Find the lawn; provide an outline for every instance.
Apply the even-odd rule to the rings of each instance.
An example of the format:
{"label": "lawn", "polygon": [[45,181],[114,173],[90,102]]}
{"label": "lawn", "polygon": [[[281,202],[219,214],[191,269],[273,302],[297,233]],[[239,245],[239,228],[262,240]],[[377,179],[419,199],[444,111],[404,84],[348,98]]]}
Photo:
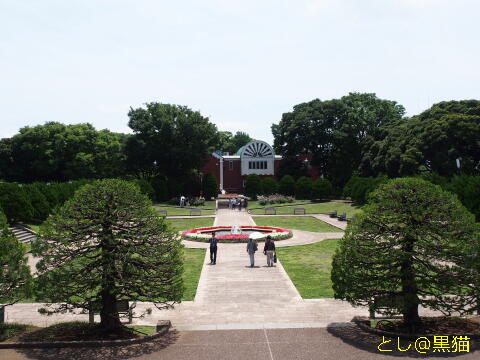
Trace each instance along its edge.
{"label": "lawn", "polygon": [[182,300],[185,301],[193,301],[195,296],[197,287],[205,256],[205,249],[196,249],[184,248],[184,273],[183,278],[184,282],[185,290]]}
{"label": "lawn", "polygon": [[261,208],[268,207],[283,206],[288,205],[305,204],[309,204],[312,202],[309,200],[295,200],[294,202],[290,203],[275,204],[261,205],[258,200],[253,200],[248,202],[248,208]]}
{"label": "lawn", "polygon": [[[325,214],[335,210],[340,214],[346,212],[347,216],[349,217],[361,211],[360,207],[354,206],[350,203],[332,202],[326,202],[322,203],[313,203],[305,205],[299,206],[298,207],[305,208],[307,214],[310,213],[321,213]],[[295,206],[282,206],[270,205],[266,207],[276,207],[276,213],[281,215],[282,214],[293,214]],[[260,209],[251,210],[251,215],[260,214],[265,214],[264,207]]]}
{"label": "lawn", "polygon": [[335,239],[328,239],[312,244],[291,247],[277,248],[277,255],[290,278],[303,298],[333,298],[333,293],[332,285],[330,277],[332,257],[337,246],[339,240]]}
{"label": "lawn", "polygon": [[213,226],[214,218],[190,218],[186,219],[166,219],[166,222],[171,225],[174,230],[177,231],[181,231],[195,228],[204,227],[208,227]]}
{"label": "lawn", "polygon": [[167,212],[167,216],[190,216],[191,214],[191,209],[200,209],[201,211],[201,215],[215,215],[215,211],[214,209],[210,209],[206,210],[206,208],[202,207],[188,207],[182,208],[180,207],[168,206],[164,204],[156,204],[153,206],[155,210],[166,210]]}
{"label": "lawn", "polygon": [[280,216],[264,217],[255,217],[254,215],[253,219],[257,225],[262,226],[273,226],[290,229],[294,229],[313,232],[342,232],[343,230],[310,216],[301,216],[291,217],[293,216],[285,217]]}

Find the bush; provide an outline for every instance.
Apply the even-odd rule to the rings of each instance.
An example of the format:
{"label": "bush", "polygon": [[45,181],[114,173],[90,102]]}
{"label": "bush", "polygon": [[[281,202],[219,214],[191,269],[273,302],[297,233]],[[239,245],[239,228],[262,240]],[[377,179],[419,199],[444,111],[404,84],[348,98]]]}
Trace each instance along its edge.
{"label": "bush", "polygon": [[252,175],[248,175],[246,179],[245,192],[247,196],[253,199],[257,199],[257,196],[262,194],[262,179],[256,174],[250,174]]}
{"label": "bush", "polygon": [[154,197],[155,201],[160,202],[162,202],[168,200],[168,193],[167,182],[164,180],[158,178],[154,178],[149,181],[151,185],[154,190]]}
{"label": "bush", "polygon": [[2,182],[0,185],[0,204],[8,220],[12,225],[17,222],[30,222],[33,218],[34,210],[26,193],[20,184]]}
{"label": "bush", "polygon": [[311,198],[312,200],[317,199],[321,199],[328,198],[332,193],[332,185],[331,183],[328,179],[320,178],[313,182],[312,187]]}
{"label": "bush", "polygon": [[151,200],[153,200],[155,195],[155,192],[150,182],[144,179],[137,179],[133,180],[133,183],[137,185],[141,193],[145,195]]}
{"label": "bush", "polygon": [[286,196],[279,194],[273,194],[269,196],[258,196],[258,200],[260,205],[276,204],[277,203],[281,204],[284,203],[290,203],[294,202],[294,198],[290,196]]}
{"label": "bush", "polygon": [[208,201],[212,198],[216,198],[217,197],[219,193],[219,189],[217,181],[214,175],[210,173],[205,175],[204,174],[203,183],[203,190],[204,196]]}
{"label": "bush", "polygon": [[388,181],[388,178],[384,177],[379,177],[375,178],[369,177],[362,177],[352,176],[344,187],[344,197],[350,197],[356,204],[365,204],[367,200],[369,194],[379,186],[379,185]]}
{"label": "bush", "polygon": [[449,184],[444,185],[445,189],[452,192],[456,194],[462,203],[469,211],[475,215],[477,221],[480,221],[480,176],[455,176]]}
{"label": "bush", "polygon": [[275,194],[278,192],[278,188],[279,186],[276,180],[270,177],[267,177],[262,180],[262,186],[263,194],[267,196],[270,195]]}
{"label": "bush", "polygon": [[286,175],[281,178],[279,185],[279,192],[284,195],[293,196],[295,192],[295,181],[293,177],[289,175]]}
{"label": "bush", "polygon": [[312,184],[312,179],[308,177],[303,176],[299,178],[295,184],[295,195],[296,199],[303,199],[301,200],[309,199],[311,198]]}
{"label": "bush", "polygon": [[30,184],[28,185],[24,185],[23,187],[28,197],[33,208],[33,214],[32,219],[39,221],[43,221],[47,218],[50,213],[50,206],[46,198],[34,184]]}

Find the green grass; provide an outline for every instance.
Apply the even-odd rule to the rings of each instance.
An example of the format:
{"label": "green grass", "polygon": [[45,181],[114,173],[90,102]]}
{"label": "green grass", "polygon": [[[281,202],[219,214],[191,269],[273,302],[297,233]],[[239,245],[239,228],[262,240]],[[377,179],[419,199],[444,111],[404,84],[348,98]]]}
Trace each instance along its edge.
{"label": "green grass", "polygon": [[253,219],[257,225],[262,226],[274,226],[283,228],[300,230],[314,232],[342,232],[342,230],[322,221],[310,216],[282,217],[283,216],[261,217],[255,217],[254,215]]}
{"label": "green grass", "polygon": [[[305,208],[307,214],[310,213],[321,213],[325,214],[330,212],[336,210],[339,215],[345,211],[348,217],[349,217],[357,213],[362,212],[360,208],[349,203],[331,202],[325,202],[323,203],[313,203],[305,205],[297,206],[299,207]],[[277,207],[274,205],[270,205],[266,207],[276,207],[276,214],[293,214],[295,206],[291,206]],[[263,215],[265,212],[264,207],[261,209],[256,209],[250,211],[252,215],[259,214]]]}
{"label": "green grass", "polygon": [[[154,206],[155,210],[166,210],[167,212],[167,216],[190,216],[190,209],[192,208],[184,208],[169,206],[164,206],[157,204],[155,205]],[[215,215],[215,210],[205,210],[204,208],[200,207],[193,207],[193,209],[201,209],[201,215]],[[196,215],[191,215],[194,216]]]}
{"label": "green grass", "polygon": [[258,200],[253,201],[253,200],[248,202],[248,208],[256,208],[273,207],[280,206],[291,205],[302,204],[311,203],[311,201],[309,200],[295,200],[295,201],[291,203],[273,204],[265,205],[261,205]]}
{"label": "green grass", "polygon": [[338,239],[327,239],[317,243],[299,246],[277,248],[277,255],[290,278],[303,298],[329,298],[333,297],[333,291],[330,277],[332,257],[338,244]]}
{"label": "green grass", "polygon": [[0,342],[2,342],[14,337],[15,337],[31,329],[33,329],[33,326],[24,324],[12,323],[0,323]]}
{"label": "green grass", "polygon": [[204,227],[208,227],[213,226],[214,218],[190,218],[186,219],[166,219],[166,222],[171,225],[174,230],[177,231],[181,231],[195,228]]}
{"label": "green grass", "polygon": [[148,335],[152,335],[156,333],[156,328],[155,326],[141,325],[128,325],[128,327],[133,329],[141,333],[140,335],[144,336]]}
{"label": "green grass", "polygon": [[196,249],[184,248],[184,273],[183,278],[185,290],[182,300],[185,301],[193,301],[196,293],[197,288],[200,275],[202,269],[205,256],[205,249]]}
{"label": "green grass", "polygon": [[29,224],[25,224],[26,227],[32,230],[37,233],[39,232],[40,225]]}

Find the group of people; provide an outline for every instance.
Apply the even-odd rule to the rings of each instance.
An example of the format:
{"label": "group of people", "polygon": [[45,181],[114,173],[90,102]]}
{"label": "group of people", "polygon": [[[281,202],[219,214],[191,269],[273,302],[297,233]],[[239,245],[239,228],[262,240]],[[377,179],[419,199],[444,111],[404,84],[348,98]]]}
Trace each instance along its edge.
{"label": "group of people", "polygon": [[[267,267],[273,267],[276,260],[275,248],[275,244],[273,240],[269,234],[266,239],[264,246],[263,252],[267,259]],[[218,240],[215,235],[216,235],[214,231],[209,241],[210,247],[210,265],[216,265],[217,254],[218,244]],[[250,259],[250,267],[254,267],[255,263],[255,253],[258,249],[258,243],[253,239],[249,239],[246,249]]]}
{"label": "group of people", "polygon": [[191,198],[181,195],[179,199],[180,207],[187,207],[193,204],[196,200],[197,199],[200,201],[205,201],[205,197],[201,196],[197,198]]}
{"label": "group of people", "polygon": [[241,211],[243,207],[245,210],[248,206],[248,202],[246,198],[232,198],[230,199],[229,200],[229,208],[230,210],[234,210],[239,209],[237,210]]}

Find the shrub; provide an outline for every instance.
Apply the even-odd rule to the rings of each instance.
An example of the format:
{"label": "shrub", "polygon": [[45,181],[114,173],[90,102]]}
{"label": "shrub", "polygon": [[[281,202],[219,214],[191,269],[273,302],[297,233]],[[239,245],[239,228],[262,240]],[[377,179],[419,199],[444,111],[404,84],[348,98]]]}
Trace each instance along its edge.
{"label": "shrub", "polygon": [[168,200],[168,193],[167,182],[164,180],[158,178],[154,178],[149,181],[151,185],[154,190],[154,199],[158,202],[162,202]]}
{"label": "shrub", "polygon": [[328,198],[332,193],[332,185],[331,183],[328,179],[320,178],[313,182],[312,187],[311,198],[314,199],[321,199]]}
{"label": "shrub", "polygon": [[255,198],[256,200],[258,195],[262,194],[262,179],[256,174],[251,174],[246,177],[245,191],[246,195],[251,198],[255,200]]}
{"label": "shrub", "polygon": [[289,175],[286,175],[281,178],[279,185],[279,192],[284,195],[293,196],[295,192],[295,181],[293,177]]}
{"label": "shrub", "polygon": [[260,205],[276,204],[277,203],[281,204],[282,203],[289,203],[294,202],[294,198],[290,196],[286,196],[279,194],[273,194],[269,196],[258,196],[258,200]]}
{"label": "shrub", "polygon": [[33,184],[25,185],[23,187],[28,197],[33,208],[33,212],[32,219],[39,221],[45,220],[48,216],[50,212],[50,206],[45,196],[39,191],[38,187]]}
{"label": "shrub", "polygon": [[298,199],[310,199],[311,197],[312,185],[312,179],[308,177],[303,176],[299,178],[295,184],[295,197]]}
{"label": "shrub", "polygon": [[379,185],[388,181],[388,178],[384,177],[379,177],[375,178],[369,177],[362,177],[352,176],[344,187],[344,196],[349,197],[355,202],[359,204],[365,204],[366,201],[369,194],[379,186]]}
{"label": "shrub", "polygon": [[137,179],[133,180],[133,182],[139,189],[141,193],[145,195],[151,200],[153,200],[155,195],[155,192],[150,182],[144,179]]}
{"label": "shrub", "polygon": [[263,194],[267,196],[270,195],[275,194],[278,192],[278,188],[279,186],[276,180],[270,177],[267,177],[262,180],[262,186]]}
{"label": "shrub", "polygon": [[445,189],[450,191],[456,194],[462,203],[469,211],[475,215],[477,221],[480,221],[480,176],[455,176],[449,184],[444,185]]}
{"label": "shrub", "polygon": [[204,196],[208,201],[212,198],[216,198],[217,197],[219,193],[219,189],[217,181],[214,175],[210,173],[204,175],[203,181],[202,186],[203,184],[203,190]]}
{"label": "shrub", "polygon": [[32,220],[34,212],[33,208],[24,189],[19,184],[2,182],[0,185],[0,204],[9,222],[13,224],[20,221],[27,222]]}

